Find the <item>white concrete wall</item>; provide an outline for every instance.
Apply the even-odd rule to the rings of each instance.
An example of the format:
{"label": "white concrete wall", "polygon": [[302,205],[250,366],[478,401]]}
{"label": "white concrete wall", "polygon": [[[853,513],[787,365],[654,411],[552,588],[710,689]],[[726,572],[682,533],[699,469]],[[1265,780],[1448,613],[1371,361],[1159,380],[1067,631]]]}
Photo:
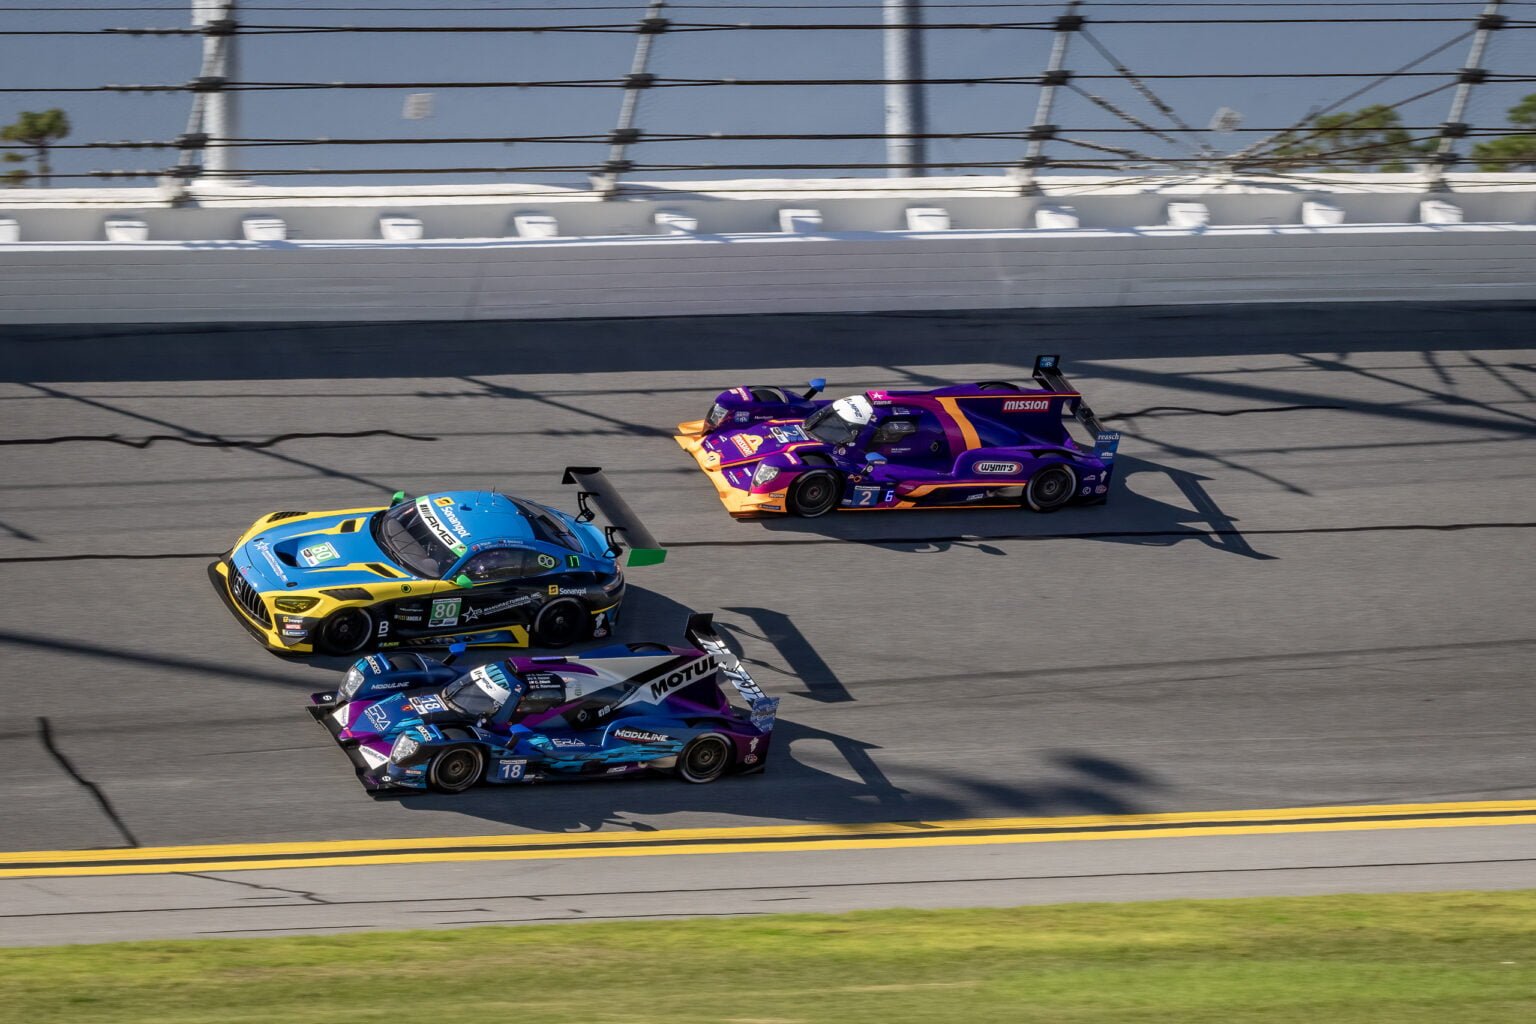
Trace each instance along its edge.
{"label": "white concrete wall", "polygon": [[1084,306],[1189,303],[1413,299],[1417,300],[1536,299],[1536,224],[1378,225],[1223,227],[1213,210],[1213,227],[1198,229],[963,230],[931,232],[880,231],[790,235],[775,232],[708,235],[465,241],[34,243],[0,244],[0,323],[55,323],[491,319]]}

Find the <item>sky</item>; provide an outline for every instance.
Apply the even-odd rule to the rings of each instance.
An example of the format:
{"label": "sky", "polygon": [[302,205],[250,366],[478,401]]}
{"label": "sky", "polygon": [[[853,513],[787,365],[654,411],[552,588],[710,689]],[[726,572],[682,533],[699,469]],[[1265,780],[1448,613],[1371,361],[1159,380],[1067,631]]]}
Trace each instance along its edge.
{"label": "sky", "polygon": [[[1280,78],[1146,80],[1184,123],[1203,130],[1221,107],[1236,110],[1245,129],[1289,127],[1370,80],[1291,77],[1322,72],[1386,73],[1469,31],[1483,2],[1400,3],[1189,0],[1185,3],[1090,2],[1081,6],[1101,51],[1073,36],[1065,65],[1078,76],[1074,84],[1135,118],[1162,128],[1173,124],[1114,70],[1110,57],[1140,74],[1276,73]],[[303,175],[264,179],[283,184],[396,184],[517,181],[577,185],[609,155],[604,143],[411,145],[408,140],[454,136],[606,135],[615,125],[622,94],[616,87],[578,89],[401,87],[372,90],[244,92],[239,95],[242,135],[268,139],[360,138],[402,140],[388,145],[247,148],[239,153],[244,170],[314,170]],[[74,127],[70,141],[171,140],[185,129],[192,96],[50,91],[65,87],[186,82],[199,74],[202,41],[196,37],[3,35],[7,32],[189,26],[188,3],[168,0],[0,0],[0,88],[39,88],[37,93],[0,93],[0,124],[24,110],[65,108]],[[255,82],[444,82],[618,79],[630,70],[637,37],[632,33],[481,33],[275,34],[240,38],[240,79]],[[636,123],[648,133],[869,133],[883,130],[883,90],[878,86],[724,86],[645,90]],[[655,38],[649,72],[661,78],[881,78],[882,32],[875,30],[668,32]],[[245,25],[426,26],[633,25],[644,12],[644,0],[241,0],[239,20]],[[641,165],[884,163],[882,140],[643,142],[628,157]],[[1041,30],[932,30],[924,34],[928,77],[1037,76],[1046,66],[1054,34]],[[1021,131],[1032,123],[1040,90],[1033,84],[928,86],[928,130],[935,132]],[[771,25],[880,23],[880,0],[791,0],[762,4],[696,0],[666,5],[673,22]],[[1146,134],[1104,132],[1133,126],[1074,91],[1062,90],[1051,118],[1065,137],[1157,156],[1194,151]],[[927,0],[926,22],[1051,22],[1065,3]],[[164,168],[176,162],[170,151],[59,150],[56,173]],[[928,160],[951,164],[1016,161],[1026,145],[1018,140],[945,139],[929,143]],[[1495,72],[1536,77],[1536,28],[1495,32],[1483,64]],[[1536,85],[1505,83],[1476,87],[1464,120],[1478,127],[1502,128],[1505,111]],[[1364,24],[1109,24],[1115,20],[1266,17],[1456,19]],[[1399,101],[1450,79],[1401,78],[1372,89],[1342,109]],[[1453,92],[1449,88],[1400,108],[1406,125],[1431,127],[1446,119]],[[671,172],[637,170],[630,177],[655,180],[807,175],[813,171],[701,170]],[[1446,74],[1465,64],[1470,41],[1463,38],[1415,69]],[[1265,133],[1202,134],[1199,141],[1229,152],[1264,138]],[[444,168],[563,166],[572,170],[463,174],[427,173]],[[409,94],[433,93],[433,116],[413,120],[402,117]],[[1095,159],[1095,151],[1053,140],[1045,152],[1054,159]],[[1510,19],[1536,21],[1536,1],[1500,5]],[[882,170],[835,170],[828,174],[882,176]],[[930,172],[1000,174],[992,167]],[[107,184],[62,178],[59,185]]]}

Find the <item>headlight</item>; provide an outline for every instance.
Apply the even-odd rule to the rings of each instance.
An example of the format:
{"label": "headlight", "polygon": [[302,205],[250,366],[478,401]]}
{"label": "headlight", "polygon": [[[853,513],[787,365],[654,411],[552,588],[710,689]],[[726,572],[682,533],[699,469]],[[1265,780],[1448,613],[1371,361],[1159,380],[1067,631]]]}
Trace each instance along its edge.
{"label": "headlight", "polygon": [[712,429],[725,419],[727,411],[721,404],[715,403],[710,410],[705,420],[707,428]]}
{"label": "headlight", "polygon": [[392,746],[390,760],[396,764],[400,764],[403,760],[412,756],[418,751],[421,745],[418,741],[407,735],[400,735]]}
{"label": "headlight", "polygon": [[339,694],[342,700],[347,701],[351,700],[358,690],[364,680],[364,676],[358,667],[355,665],[349,668],[339,689]]}
{"label": "headlight", "polygon": [[757,488],[770,484],[779,474],[780,470],[764,462],[759,464],[752,478],[752,487]]}
{"label": "headlight", "polygon": [[301,613],[309,610],[319,603],[319,598],[313,597],[280,597],[274,600],[274,604],[277,610],[288,613]]}

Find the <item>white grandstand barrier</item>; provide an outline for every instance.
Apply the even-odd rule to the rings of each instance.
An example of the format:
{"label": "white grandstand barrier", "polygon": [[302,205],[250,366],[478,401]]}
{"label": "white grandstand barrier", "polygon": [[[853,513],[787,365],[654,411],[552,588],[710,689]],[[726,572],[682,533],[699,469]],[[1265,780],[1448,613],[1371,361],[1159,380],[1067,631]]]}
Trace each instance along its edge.
{"label": "white grandstand barrier", "polygon": [[698,218],[676,210],[656,210],[653,216],[654,222],[666,234],[689,234],[697,232],[699,228]]}
{"label": "white grandstand barrier", "polygon": [[1345,211],[1334,204],[1318,200],[1307,200],[1302,203],[1302,209],[1301,220],[1304,225],[1313,226],[1332,226],[1342,224],[1346,221]]}
{"label": "white grandstand barrier", "polygon": [[799,234],[817,233],[822,230],[823,218],[820,209],[780,209],[777,215],[781,232]]}
{"label": "white grandstand barrier", "polygon": [[1464,213],[1460,207],[1452,203],[1442,200],[1426,200],[1420,203],[1420,221],[1425,224],[1459,224],[1464,222]]}
{"label": "white grandstand barrier", "polygon": [[414,216],[395,214],[380,215],[378,222],[380,238],[390,241],[414,241],[424,238],[424,226],[421,219]]}
{"label": "white grandstand barrier", "polygon": [[523,212],[515,214],[512,218],[514,229],[518,237],[532,239],[559,237],[560,233],[557,219],[551,214]]}
{"label": "white grandstand barrier", "polygon": [[1295,226],[987,231],[786,233],[457,241],[435,240],[412,243],[295,241],[279,249],[257,243],[20,243],[0,247],[0,320],[12,323],[448,320],[1136,305],[1273,301],[1529,299],[1536,281],[1536,224],[1375,225],[1346,224],[1328,227]]}
{"label": "white grandstand barrier", "polygon": [[0,243],[15,243],[21,241],[20,227],[19,222],[13,218],[0,218]]}
{"label": "white grandstand barrier", "polygon": [[1167,204],[1166,213],[1166,224],[1171,227],[1190,229],[1202,229],[1210,224],[1210,209],[1206,204],[1195,202],[1175,202]]}
{"label": "white grandstand barrier", "polygon": [[287,239],[287,225],[282,218],[265,215],[252,215],[242,218],[242,227],[243,237],[249,241],[282,241]]}
{"label": "white grandstand barrier", "polygon": [[950,215],[947,209],[940,207],[910,207],[905,210],[905,220],[907,229],[911,231],[941,231],[950,230],[952,225]]}
{"label": "white grandstand barrier", "polygon": [[1081,221],[1075,208],[1071,206],[1048,204],[1038,207],[1034,212],[1035,228],[1051,230],[1073,230],[1081,227]]}
{"label": "white grandstand barrier", "polygon": [[117,243],[134,243],[147,241],[149,237],[149,227],[144,218],[124,216],[113,216],[105,219],[103,223],[104,235],[107,241]]}

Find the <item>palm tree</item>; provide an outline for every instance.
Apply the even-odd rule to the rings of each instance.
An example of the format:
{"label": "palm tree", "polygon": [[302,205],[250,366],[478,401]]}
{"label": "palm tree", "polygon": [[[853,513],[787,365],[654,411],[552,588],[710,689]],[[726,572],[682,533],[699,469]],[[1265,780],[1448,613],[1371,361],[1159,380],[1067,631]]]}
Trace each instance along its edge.
{"label": "palm tree", "polygon": [[1509,110],[1507,116],[1512,125],[1526,130],[1477,144],[1472,151],[1473,159],[1478,160],[1482,171],[1516,171],[1536,169],[1536,94],[1529,94]]}
{"label": "palm tree", "polygon": [[[52,172],[49,160],[49,149],[52,144],[68,136],[71,130],[68,117],[62,109],[52,108],[42,112],[23,111],[15,122],[0,129],[0,138],[16,142],[33,149],[39,183],[45,186],[49,184]],[[6,177],[14,180],[25,172],[13,172]],[[7,162],[16,162],[14,154],[7,154]]]}

